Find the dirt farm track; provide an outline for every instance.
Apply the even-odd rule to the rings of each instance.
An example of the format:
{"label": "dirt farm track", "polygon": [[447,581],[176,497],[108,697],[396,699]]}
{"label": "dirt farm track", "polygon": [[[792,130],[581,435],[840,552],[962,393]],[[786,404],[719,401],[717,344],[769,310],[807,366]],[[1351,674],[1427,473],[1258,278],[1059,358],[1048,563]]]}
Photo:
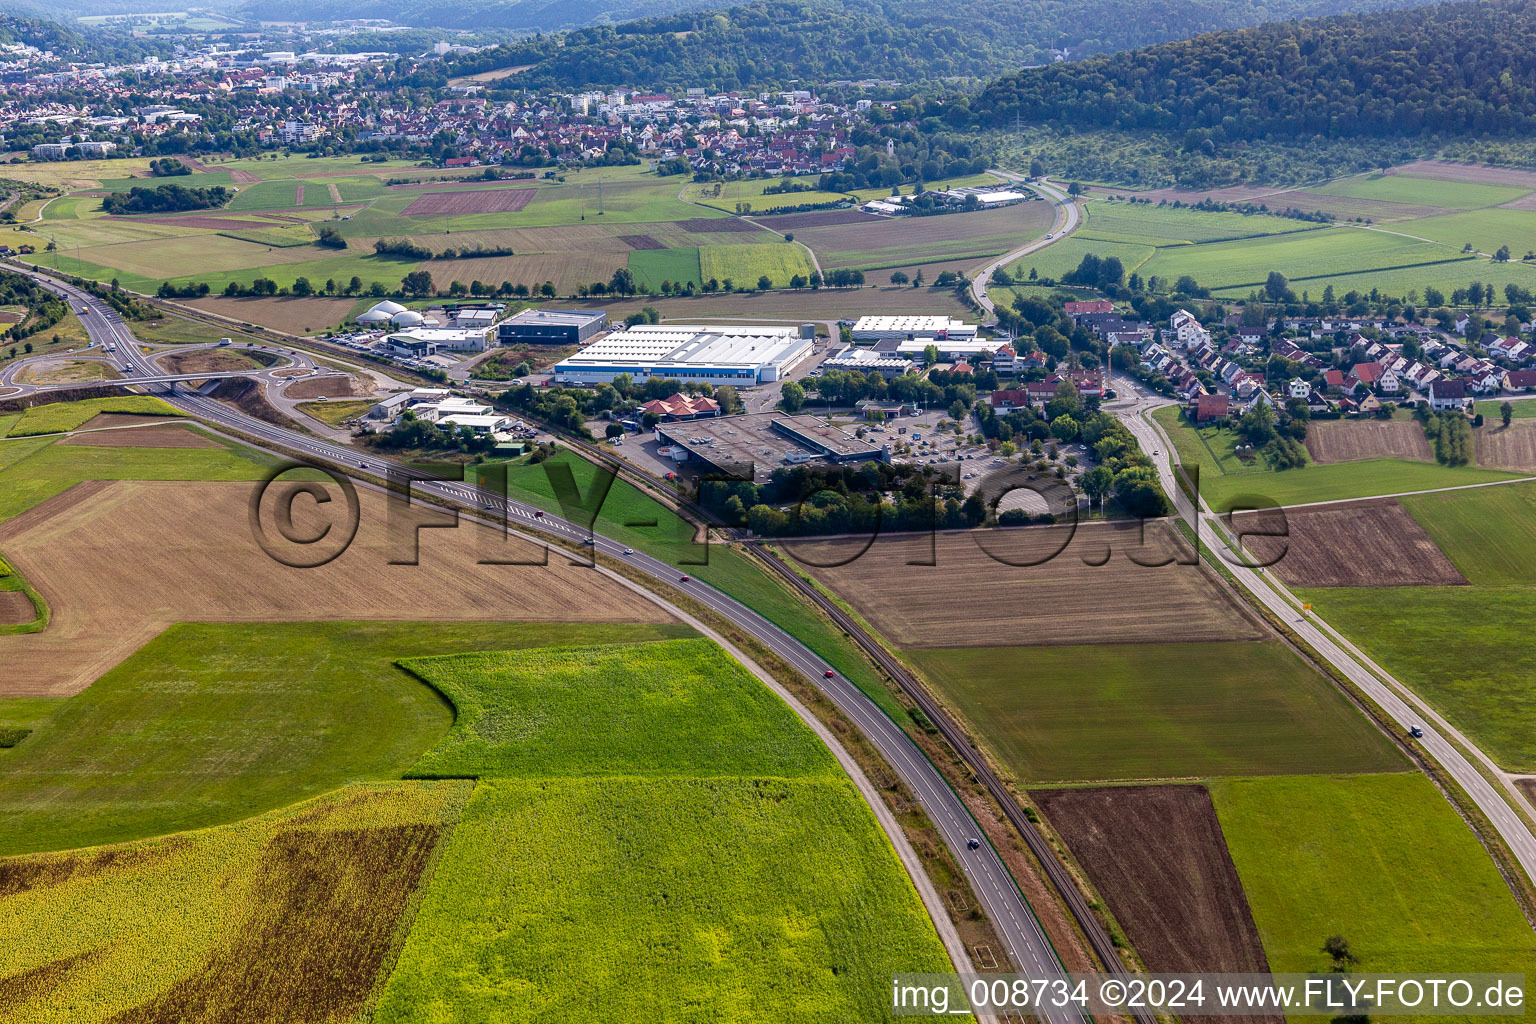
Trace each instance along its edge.
{"label": "dirt farm track", "polygon": [[[550,565],[479,565],[487,557],[538,559],[543,549],[519,543],[503,545],[497,531],[471,526],[420,531],[419,565],[390,565],[391,558],[409,558],[409,549],[387,543],[384,498],[362,490],[357,538],[343,554],[321,568],[293,569],[269,558],[253,537],[248,510],[253,483],[86,482],[0,525],[0,550],[52,605],[52,623],[43,633],[0,636],[0,664],[7,665],[0,696],[64,695],[78,691],[172,623],[186,621],[438,620],[443,621],[667,621],[656,606],[593,572],[551,554]],[[313,502],[295,502],[295,529],[312,533],[323,523],[306,521]]]}
{"label": "dirt farm track", "polygon": [[1043,644],[1077,644],[1251,639],[1261,634],[1247,614],[1212,583],[1200,566],[1176,564],[1189,550],[1163,524],[1149,524],[1143,541],[1138,523],[1080,525],[1073,536],[1069,527],[1015,529],[977,533],[906,534],[874,542],[847,540],[784,543],[786,551],[806,562],[803,567],[835,590],[891,639],[904,646],[933,648]]}

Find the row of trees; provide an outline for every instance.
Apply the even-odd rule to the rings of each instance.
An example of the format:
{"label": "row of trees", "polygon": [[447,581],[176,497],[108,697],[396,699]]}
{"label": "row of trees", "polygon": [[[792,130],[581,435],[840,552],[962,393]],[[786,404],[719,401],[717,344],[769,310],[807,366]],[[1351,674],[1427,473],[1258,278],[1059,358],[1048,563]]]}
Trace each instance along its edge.
{"label": "row of trees", "polygon": [[235,194],[234,190],[223,186],[189,188],[175,183],[150,187],[135,186],[124,192],[111,193],[102,198],[102,209],[111,214],[118,215],[156,213],[166,213],[223,207]]}

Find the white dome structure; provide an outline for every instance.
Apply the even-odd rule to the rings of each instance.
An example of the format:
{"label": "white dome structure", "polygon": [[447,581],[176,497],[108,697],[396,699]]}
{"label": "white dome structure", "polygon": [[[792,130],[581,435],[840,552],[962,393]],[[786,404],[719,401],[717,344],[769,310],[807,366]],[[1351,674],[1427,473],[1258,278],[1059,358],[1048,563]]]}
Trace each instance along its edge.
{"label": "white dome structure", "polygon": [[393,314],[389,321],[395,328],[404,329],[420,326],[424,321],[423,315],[413,310],[403,309]]}
{"label": "white dome structure", "polygon": [[391,315],[377,308],[371,308],[358,316],[355,322],[364,325],[383,325],[390,323]]}
{"label": "white dome structure", "polygon": [[406,307],[391,300],[384,300],[374,305],[370,311],[380,311],[392,316],[400,312],[405,311]]}

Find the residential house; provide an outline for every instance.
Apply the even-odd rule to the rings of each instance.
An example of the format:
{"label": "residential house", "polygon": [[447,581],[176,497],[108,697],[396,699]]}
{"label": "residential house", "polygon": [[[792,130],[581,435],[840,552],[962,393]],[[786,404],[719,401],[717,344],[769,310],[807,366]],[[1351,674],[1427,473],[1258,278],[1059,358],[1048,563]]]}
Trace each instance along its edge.
{"label": "residential house", "polygon": [[1312,390],[1310,384],[1305,380],[1298,377],[1290,380],[1287,387],[1288,396],[1292,398],[1307,399],[1310,395]]}
{"label": "residential house", "polygon": [[1435,411],[1455,411],[1469,412],[1473,405],[1473,398],[1469,395],[1466,381],[1459,379],[1441,379],[1431,383],[1429,389],[1429,400],[1430,408]]}
{"label": "residential house", "polygon": [[1223,395],[1197,394],[1192,400],[1189,406],[1189,415],[1198,425],[1225,418],[1229,415],[1231,402],[1228,396]]}

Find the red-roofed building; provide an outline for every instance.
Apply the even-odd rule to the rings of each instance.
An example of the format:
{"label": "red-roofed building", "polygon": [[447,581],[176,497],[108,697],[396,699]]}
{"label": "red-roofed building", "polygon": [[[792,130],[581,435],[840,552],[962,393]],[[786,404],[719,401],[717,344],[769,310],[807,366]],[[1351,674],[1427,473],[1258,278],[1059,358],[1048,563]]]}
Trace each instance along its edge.
{"label": "red-roofed building", "polygon": [[1504,384],[1505,388],[1512,391],[1531,390],[1536,389],[1536,370],[1515,370],[1508,373],[1505,378]]}
{"label": "red-roofed building", "polygon": [[1202,393],[1195,396],[1190,406],[1190,412],[1196,423],[1204,423],[1227,417],[1230,412],[1230,398],[1225,395],[1215,395]]}
{"label": "red-roofed building", "polygon": [[676,393],[668,398],[649,401],[642,406],[642,412],[653,414],[664,421],[686,420],[716,416],[720,415],[720,404],[713,399],[701,396],[688,396],[681,393]]}
{"label": "red-roofed building", "polygon": [[1110,313],[1113,309],[1112,302],[1105,300],[1093,300],[1091,301],[1070,301],[1065,303],[1063,308],[1065,313],[1070,317],[1074,317],[1078,315],[1094,313]]}
{"label": "red-roofed building", "polygon": [[990,398],[990,402],[994,411],[1001,412],[1027,407],[1029,403],[1029,396],[1023,389],[1001,389],[993,392]]}

